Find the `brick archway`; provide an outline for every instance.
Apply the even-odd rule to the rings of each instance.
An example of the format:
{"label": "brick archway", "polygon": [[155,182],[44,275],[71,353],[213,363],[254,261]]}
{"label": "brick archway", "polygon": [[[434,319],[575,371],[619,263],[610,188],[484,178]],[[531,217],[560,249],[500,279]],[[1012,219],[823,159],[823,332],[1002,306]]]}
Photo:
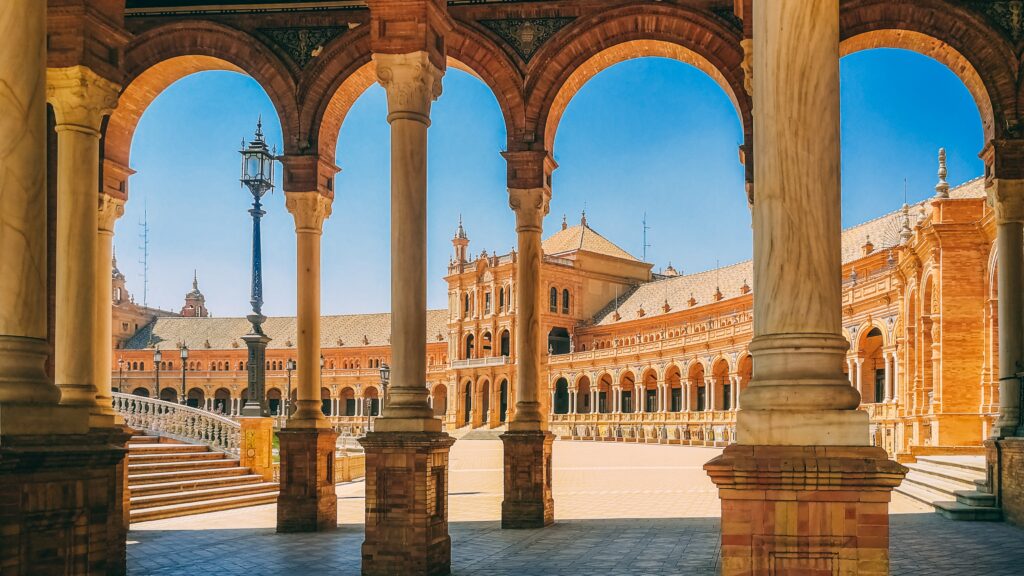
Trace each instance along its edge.
{"label": "brick archway", "polygon": [[[545,63],[528,72],[527,87],[526,131],[535,137],[524,140],[541,142],[546,150],[553,150],[554,137],[561,117],[571,99],[588,80],[612,65],[631,59],[652,56],[671,58],[691,65],[706,73],[721,86],[736,108],[745,135],[751,132],[750,98],[743,89],[741,30],[728,28],[708,14],[668,5],[643,5],[614,9],[577,20],[558,33],[532,61]],[[510,140],[510,148],[523,145]]]}
{"label": "brick archway", "polygon": [[885,0],[864,0],[841,3],[840,25],[841,35],[841,56],[873,48],[897,48],[909,50],[932,58],[946,66],[960,78],[976,102],[982,121],[985,141],[1005,136],[1006,132],[1016,130],[1018,92],[1015,67],[1018,60],[1011,45],[994,40],[1003,37],[976,13],[934,0],[897,1]]}
{"label": "brick archway", "polygon": [[125,51],[125,83],[116,108],[110,117],[106,128],[103,154],[106,164],[115,170],[106,170],[104,188],[114,194],[126,195],[126,182],[131,144],[139,119],[155,98],[172,83],[188,75],[208,70],[226,70],[250,75],[264,88],[278,113],[285,145],[294,138],[298,114],[294,84],[284,65],[257,39],[236,29],[205,21],[174,23],[154,28],[136,37]]}

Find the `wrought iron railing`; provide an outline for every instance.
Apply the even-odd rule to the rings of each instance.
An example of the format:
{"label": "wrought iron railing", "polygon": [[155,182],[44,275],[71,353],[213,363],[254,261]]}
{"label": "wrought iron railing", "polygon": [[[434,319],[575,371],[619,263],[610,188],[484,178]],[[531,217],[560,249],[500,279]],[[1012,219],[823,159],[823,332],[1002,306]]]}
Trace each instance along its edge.
{"label": "wrought iron railing", "polygon": [[204,444],[214,449],[237,457],[240,451],[241,427],[238,422],[211,412],[166,401],[124,393],[113,393],[113,404],[116,411],[123,416],[127,425],[135,429],[191,443]]}

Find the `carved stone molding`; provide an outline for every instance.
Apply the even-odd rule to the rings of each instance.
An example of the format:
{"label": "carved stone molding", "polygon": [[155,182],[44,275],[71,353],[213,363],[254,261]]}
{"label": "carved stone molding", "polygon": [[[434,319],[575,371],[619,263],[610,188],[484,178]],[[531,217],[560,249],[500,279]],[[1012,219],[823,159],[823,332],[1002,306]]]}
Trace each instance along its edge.
{"label": "carved stone molding", "polygon": [[509,188],[509,205],[516,215],[516,232],[531,231],[540,232],[542,228],[542,220],[549,213],[550,191],[544,188],[533,188],[519,189]]}
{"label": "carved stone molding", "polygon": [[373,54],[378,81],[386,89],[389,113],[389,122],[402,117],[415,119],[428,123],[431,103],[441,95],[444,70],[437,68],[430,60],[426,51],[402,54],[389,54],[377,53]]}
{"label": "carved stone molding", "polygon": [[327,26],[325,27],[282,28],[266,28],[258,29],[257,32],[268,38],[302,69],[311,61],[318,56],[326,44],[349,30],[348,26]]}
{"label": "carved stone molding", "polygon": [[331,215],[332,200],[317,192],[286,192],[286,207],[293,216],[297,233],[322,233],[323,222]]}
{"label": "carved stone molding", "polygon": [[112,234],[114,230],[114,223],[124,214],[124,200],[105,194],[99,194],[98,231]]}
{"label": "carved stone molding", "polygon": [[1024,1],[1020,0],[968,0],[964,3],[969,7],[986,15],[997,27],[1001,29],[1016,43],[1024,37]]}
{"label": "carved stone molding", "polygon": [[744,38],[740,43],[744,56],[741,65],[744,77],[743,81],[744,89],[749,96],[753,97],[753,40],[750,38]]}
{"label": "carved stone molding", "polygon": [[997,223],[1014,222],[1024,222],[1024,180],[996,179],[986,190],[989,202],[994,209]]}
{"label": "carved stone molding", "polygon": [[551,17],[545,18],[507,19],[493,20],[481,20],[480,23],[506,41],[519,56],[525,61],[529,61],[532,57],[548,39],[575,19],[574,17]]}
{"label": "carved stone molding", "polygon": [[120,89],[119,85],[101,76],[84,66],[73,66],[64,68],[47,68],[47,100],[54,108],[57,126],[72,126],[98,134],[104,117],[113,111],[117,104]]}

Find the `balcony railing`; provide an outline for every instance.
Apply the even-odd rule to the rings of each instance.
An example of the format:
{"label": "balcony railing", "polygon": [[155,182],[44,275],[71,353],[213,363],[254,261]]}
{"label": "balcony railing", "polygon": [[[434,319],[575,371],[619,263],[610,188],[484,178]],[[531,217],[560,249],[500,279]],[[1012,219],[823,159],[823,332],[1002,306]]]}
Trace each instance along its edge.
{"label": "balcony railing", "polygon": [[241,427],[238,422],[211,412],[157,399],[122,393],[113,393],[113,405],[115,410],[124,417],[126,424],[132,428],[191,443],[204,444],[214,449],[238,457],[240,450]]}
{"label": "balcony railing", "polygon": [[505,365],[509,363],[509,356],[503,354],[502,356],[454,360],[450,363],[452,368],[471,368],[497,366]]}

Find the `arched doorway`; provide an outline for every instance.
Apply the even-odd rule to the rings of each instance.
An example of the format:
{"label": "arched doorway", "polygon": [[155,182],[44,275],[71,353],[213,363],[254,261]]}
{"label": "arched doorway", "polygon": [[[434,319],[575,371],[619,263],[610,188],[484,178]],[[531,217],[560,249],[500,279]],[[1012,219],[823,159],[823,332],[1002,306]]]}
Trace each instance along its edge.
{"label": "arched doorway", "polygon": [[443,384],[439,384],[434,386],[431,394],[433,407],[433,415],[443,419],[447,412],[447,387]]}
{"label": "arched doorway", "polygon": [[636,389],[635,376],[631,371],[627,370],[620,376],[620,413],[633,413],[635,410],[635,405]]}
{"label": "arched doorway", "polygon": [[176,389],[168,387],[166,387],[160,390],[160,399],[165,401],[177,403],[178,399],[178,394]]}
{"label": "arched doorway", "polygon": [[614,409],[611,402],[612,398],[613,381],[611,375],[606,373],[599,377],[597,402],[598,413],[609,413]]}
{"label": "arched doorway", "polygon": [[712,381],[713,389],[710,410],[729,410],[731,407],[731,397],[732,389],[729,377],[729,365],[727,359],[721,358],[714,363],[712,372],[713,376]]}
{"label": "arched doorway", "polygon": [[136,387],[132,392],[132,394],[137,396],[144,397],[148,398],[150,396],[150,392],[147,388],[141,387]]}
{"label": "arched doorway", "polygon": [[471,381],[466,381],[463,386],[463,425],[469,425],[471,421],[473,401],[472,394],[473,393]]}
{"label": "arched doorway", "polygon": [[673,365],[667,369],[665,378],[666,386],[669,396],[667,405],[669,412],[679,412],[683,410],[683,393],[680,370],[677,366]]}
{"label": "arched doorway", "polygon": [[357,412],[355,393],[352,387],[346,387],[341,392],[340,397],[340,401],[343,408],[343,415],[351,417],[356,416]]}
{"label": "arched doorway", "polygon": [[592,389],[589,377],[584,375],[579,378],[577,385],[577,401],[576,412],[582,414],[589,414],[592,410],[591,401],[592,403]]}
{"label": "arched doorway", "polygon": [[687,409],[697,411],[703,411],[707,409],[706,396],[706,391],[704,375],[704,366],[699,362],[694,362],[691,366],[689,370],[688,384],[689,388],[688,395],[690,399]]}
{"label": "arched doorway", "polygon": [[186,403],[189,407],[196,408],[200,408],[204,407],[205,401],[205,396],[204,392],[201,388],[193,387],[188,392],[186,399]]}
{"label": "arched doorway", "polygon": [[468,334],[465,339],[464,354],[464,359],[469,359],[473,358],[474,348],[474,334]]}
{"label": "arched doorway", "polygon": [[231,395],[229,390],[223,387],[218,389],[214,392],[213,407],[213,411],[222,414],[226,414],[230,411]]}
{"label": "arched doorway", "polygon": [[321,390],[321,409],[322,413],[326,416],[331,416],[332,412],[331,399],[331,394],[329,389],[322,387]]}
{"label": "arched doorway", "polygon": [[368,415],[375,417],[381,415],[381,400],[377,388],[373,387],[369,387],[365,392],[365,396],[368,401]]}
{"label": "arched doorway", "polygon": [[490,421],[490,410],[491,406],[490,397],[490,383],[487,379],[483,379],[478,384],[477,389],[479,390],[480,398],[480,404],[481,408],[480,413],[480,420],[474,424],[478,425],[488,425]]}
{"label": "arched doorway", "polygon": [[510,356],[510,333],[508,329],[501,331],[500,340],[500,356]]}
{"label": "arched doorway", "polygon": [[569,410],[569,398],[568,383],[565,378],[558,378],[555,383],[554,392],[554,400],[552,409],[554,414],[567,414]]}
{"label": "arched doorway", "polygon": [[563,327],[553,327],[548,334],[548,352],[555,355],[566,354],[570,353],[570,336],[568,330]]}
{"label": "arched doorway", "polygon": [[500,409],[499,416],[500,422],[506,422],[508,414],[508,379],[502,379],[500,386]]}
{"label": "arched doorway", "polygon": [[266,393],[267,404],[269,413],[273,416],[281,415],[281,410],[283,409],[282,400],[282,393],[280,389],[275,387],[276,388],[269,388]]}

